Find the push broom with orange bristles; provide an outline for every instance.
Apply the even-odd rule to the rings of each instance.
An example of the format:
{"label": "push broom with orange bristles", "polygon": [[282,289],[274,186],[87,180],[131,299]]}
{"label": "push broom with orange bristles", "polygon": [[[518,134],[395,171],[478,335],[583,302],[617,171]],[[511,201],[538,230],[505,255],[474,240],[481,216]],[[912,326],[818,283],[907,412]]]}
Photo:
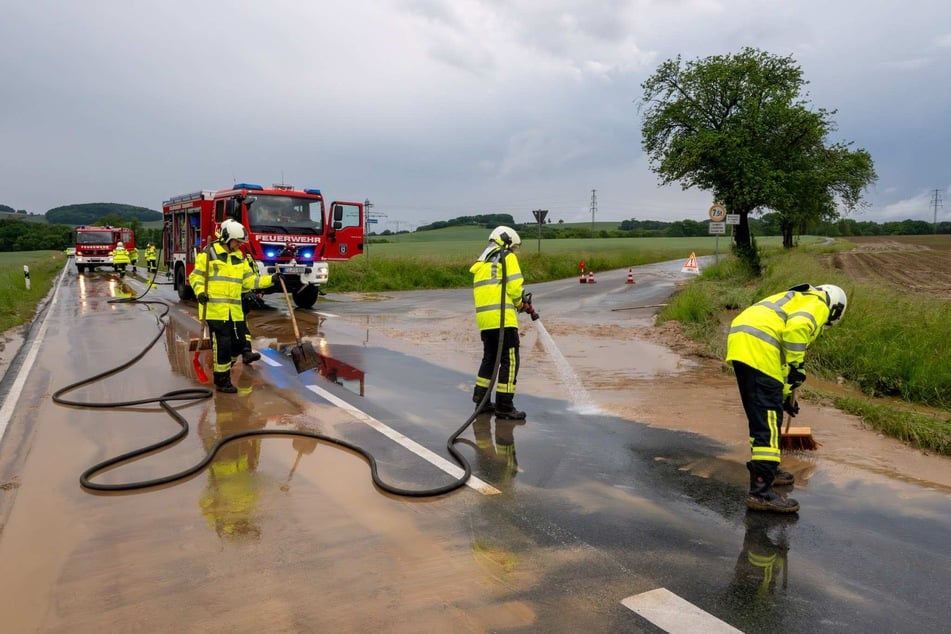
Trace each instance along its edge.
{"label": "push broom with orange bristles", "polygon": [[[813,438],[811,427],[792,427],[791,423],[793,416],[787,412],[786,417],[786,423],[780,439],[780,447],[784,450],[814,450],[818,448],[820,444]],[[798,401],[797,390],[793,390],[791,396],[792,403],[797,405]]]}

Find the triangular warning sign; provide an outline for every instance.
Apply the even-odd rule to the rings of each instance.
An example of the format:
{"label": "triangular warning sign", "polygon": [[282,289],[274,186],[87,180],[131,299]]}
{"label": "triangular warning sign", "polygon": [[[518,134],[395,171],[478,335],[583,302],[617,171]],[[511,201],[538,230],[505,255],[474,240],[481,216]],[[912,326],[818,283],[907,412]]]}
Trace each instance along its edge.
{"label": "triangular warning sign", "polygon": [[687,273],[700,275],[700,270],[699,265],[696,257],[695,252],[692,252],[687,260],[683,266],[681,270],[682,273]]}

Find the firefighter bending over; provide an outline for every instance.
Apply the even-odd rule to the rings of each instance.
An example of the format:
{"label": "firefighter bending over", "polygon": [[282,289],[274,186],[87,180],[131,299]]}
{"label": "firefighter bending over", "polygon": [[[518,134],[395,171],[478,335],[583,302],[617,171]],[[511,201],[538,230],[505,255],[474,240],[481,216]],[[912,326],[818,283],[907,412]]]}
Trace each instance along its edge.
{"label": "firefighter bending over", "polygon": [[[478,372],[472,400],[478,405],[485,396],[491,383],[500,337],[502,337],[502,354],[496,388],[496,405],[487,400],[479,413],[488,413],[494,410],[497,418],[519,420],[527,418],[525,412],[514,408],[514,396],[519,365],[519,337],[516,311],[525,312],[536,318],[529,296],[523,293],[523,277],[516,254],[521,242],[517,233],[509,227],[499,226],[490,233],[488,246],[469,270],[473,275],[473,288],[476,319],[483,345],[483,356]],[[505,266],[505,294],[502,293],[502,267],[503,257]]]}
{"label": "firefighter bending over", "polygon": [[732,322],[727,341],[727,362],[732,362],[742,402],[748,421],[752,457],[747,466],[751,476],[747,507],[752,510],[792,513],[799,511],[799,502],[775,491],[771,487],[794,484],[793,474],[779,470],[781,425],[784,411],[795,417],[799,410],[793,391],[802,385],[806,377],[803,368],[806,349],[818,338],[823,326],[831,326],[843,316],[847,305],[846,293],[839,286],[802,284],[787,291],[769,296],[742,311]]}
{"label": "firefighter bending over", "polygon": [[189,281],[203,310],[211,333],[214,358],[213,372],[216,389],[221,392],[234,393],[238,390],[231,382],[230,371],[244,349],[243,334],[247,331],[242,304],[242,293],[249,290],[267,288],[273,284],[275,275],[260,276],[248,264],[239,246],[248,240],[245,228],[232,218],[222,222],[219,239],[205,248],[197,255],[194,269],[189,277]]}

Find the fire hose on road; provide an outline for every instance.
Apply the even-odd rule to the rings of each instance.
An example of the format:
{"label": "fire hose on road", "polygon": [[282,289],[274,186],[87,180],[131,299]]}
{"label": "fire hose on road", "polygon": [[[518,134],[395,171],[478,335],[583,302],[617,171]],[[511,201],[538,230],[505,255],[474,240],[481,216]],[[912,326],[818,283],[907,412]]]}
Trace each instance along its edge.
{"label": "fire hose on road", "polygon": [[[459,437],[475,420],[496,384],[500,367],[503,337],[500,337],[491,381],[483,401],[476,405],[471,415],[447,440],[446,449],[464,472],[462,476],[445,485],[428,489],[414,490],[389,485],[380,478],[376,460],[370,452],[359,446],[341,439],[310,431],[282,429],[258,429],[235,433],[220,438],[197,464],[173,474],[156,478],[115,484],[103,484],[92,481],[98,474],[176,445],[189,435],[189,423],[174,405],[180,403],[188,403],[213,398],[213,390],[202,388],[187,388],[170,391],[155,397],[124,401],[89,402],[66,399],[64,395],[123,371],[132,366],[146,355],[162,337],[168,324],[167,317],[172,306],[162,300],[143,300],[150,289],[155,276],[153,272],[152,280],[140,296],[109,300],[110,303],[138,303],[161,307],[162,312],[157,317],[160,327],[156,336],[137,354],[127,361],[113,368],[57,389],[50,398],[56,403],[67,407],[106,409],[117,409],[157,404],[179,425],[179,430],[168,438],[116,456],[95,464],[84,471],[79,478],[81,486],[88,491],[98,493],[116,493],[154,488],[188,479],[204,471],[224,445],[243,438],[264,436],[305,437],[335,445],[359,454],[368,462],[373,484],[382,491],[404,497],[433,497],[451,492],[465,485],[471,476],[471,465],[455,447]],[[500,329],[504,328],[506,269],[503,248]],[[539,317],[533,308],[528,312],[534,322]]]}

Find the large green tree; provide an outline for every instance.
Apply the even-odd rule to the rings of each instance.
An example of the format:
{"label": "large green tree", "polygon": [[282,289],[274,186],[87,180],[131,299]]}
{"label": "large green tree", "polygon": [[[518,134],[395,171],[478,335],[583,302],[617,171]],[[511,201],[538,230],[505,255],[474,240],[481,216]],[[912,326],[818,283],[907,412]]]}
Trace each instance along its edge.
{"label": "large green tree", "polygon": [[787,219],[790,227],[809,219],[832,218],[838,214],[838,203],[851,208],[860,203],[862,189],[876,178],[869,154],[863,150],[851,152],[845,144],[828,145],[828,136],[833,129],[832,112],[823,109],[811,110],[803,95],[804,81],[802,71],[791,57],[782,57],[746,47],[738,53],[683,62],[680,57],[664,62],[642,85],[642,141],[653,171],[658,174],[663,185],[679,182],[683,189],[698,188],[711,191],[715,199],[741,218],[734,235],[738,249],[750,251],[752,243],[749,228],[750,214],[773,209]]}

